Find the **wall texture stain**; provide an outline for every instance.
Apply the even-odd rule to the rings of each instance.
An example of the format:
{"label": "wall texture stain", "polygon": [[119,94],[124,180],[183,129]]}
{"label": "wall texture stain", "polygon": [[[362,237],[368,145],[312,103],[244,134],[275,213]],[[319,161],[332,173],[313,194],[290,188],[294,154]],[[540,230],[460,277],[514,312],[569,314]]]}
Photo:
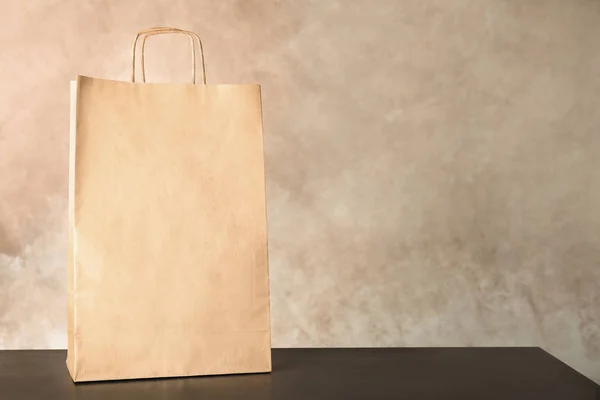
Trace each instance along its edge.
{"label": "wall texture stain", "polygon": [[[197,31],[204,40],[209,83],[261,83],[263,88],[271,276],[273,346],[466,346],[539,345],[591,378],[600,382],[600,157],[600,112],[600,50],[600,3],[593,1],[419,0],[346,0],[304,1],[278,0],[166,1],[34,0],[26,3],[0,0],[0,88],[0,348],[53,348],[66,346],[66,231],[69,80],[79,74],[127,81],[130,73],[130,44],[137,30],[151,26],[174,26]],[[160,36],[148,40],[147,75],[149,81],[190,81],[188,42],[181,37]]]}

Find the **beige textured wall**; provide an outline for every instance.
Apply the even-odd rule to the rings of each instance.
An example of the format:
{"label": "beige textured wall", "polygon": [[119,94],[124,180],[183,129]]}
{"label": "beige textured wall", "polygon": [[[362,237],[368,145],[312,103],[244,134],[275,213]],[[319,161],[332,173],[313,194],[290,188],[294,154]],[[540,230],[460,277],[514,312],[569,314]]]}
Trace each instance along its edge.
{"label": "beige textured wall", "polygon": [[[600,47],[600,2],[589,0],[446,0],[200,1],[0,0],[0,273],[0,348],[65,347],[66,217],[68,110],[68,80],[79,74],[126,80],[129,73],[129,45],[137,29],[155,25],[169,25],[196,30],[205,40],[209,83],[259,82],[263,85],[267,163],[274,346],[441,346],[538,345],[600,382]],[[152,38],[148,47],[148,76],[153,81],[188,80],[190,58],[184,38]]]}

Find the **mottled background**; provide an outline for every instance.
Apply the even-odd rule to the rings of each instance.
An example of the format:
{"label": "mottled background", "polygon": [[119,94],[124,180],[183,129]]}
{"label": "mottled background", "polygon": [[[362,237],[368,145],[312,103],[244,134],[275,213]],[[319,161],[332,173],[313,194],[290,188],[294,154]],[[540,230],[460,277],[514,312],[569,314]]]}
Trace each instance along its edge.
{"label": "mottled background", "polygon": [[[68,82],[77,74],[125,80],[130,76],[130,43],[138,29],[162,24],[195,30],[204,38],[209,83],[259,83],[263,84],[271,269],[273,346],[462,346],[539,345],[596,381],[600,381],[600,51],[600,2],[589,0],[388,0],[258,1],[0,0],[0,323],[0,348],[65,348],[67,208]],[[189,81],[190,54],[186,38],[161,36],[148,39],[148,80]]]}

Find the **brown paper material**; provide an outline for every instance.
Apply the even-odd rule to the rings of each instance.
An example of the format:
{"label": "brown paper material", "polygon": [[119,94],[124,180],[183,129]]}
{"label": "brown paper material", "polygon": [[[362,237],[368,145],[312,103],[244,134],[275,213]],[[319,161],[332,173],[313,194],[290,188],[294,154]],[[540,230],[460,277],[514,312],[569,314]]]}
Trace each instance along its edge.
{"label": "brown paper material", "polygon": [[70,185],[68,368],[74,381],[80,381],[262,372],[271,371],[265,191],[260,86],[254,85],[146,84],[113,81],[80,76],[72,83]]}

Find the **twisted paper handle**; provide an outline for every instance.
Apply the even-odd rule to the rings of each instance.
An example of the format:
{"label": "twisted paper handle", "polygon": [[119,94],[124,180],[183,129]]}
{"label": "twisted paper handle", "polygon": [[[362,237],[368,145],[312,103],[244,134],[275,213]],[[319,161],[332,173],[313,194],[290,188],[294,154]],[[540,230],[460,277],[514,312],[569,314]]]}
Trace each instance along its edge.
{"label": "twisted paper handle", "polygon": [[194,39],[196,42],[200,52],[202,72],[202,83],[206,85],[206,76],[204,56],[202,43],[198,35],[194,32],[168,27],[153,27],[138,32],[132,46],[132,72],[131,81],[135,83],[136,69],[136,50],[138,41],[140,37],[142,38],[141,53],[142,82],[145,83],[145,42],[148,37],[161,34],[184,34],[190,37],[193,64],[192,68],[193,78],[193,83],[196,83],[197,68],[196,65],[196,49]]}

